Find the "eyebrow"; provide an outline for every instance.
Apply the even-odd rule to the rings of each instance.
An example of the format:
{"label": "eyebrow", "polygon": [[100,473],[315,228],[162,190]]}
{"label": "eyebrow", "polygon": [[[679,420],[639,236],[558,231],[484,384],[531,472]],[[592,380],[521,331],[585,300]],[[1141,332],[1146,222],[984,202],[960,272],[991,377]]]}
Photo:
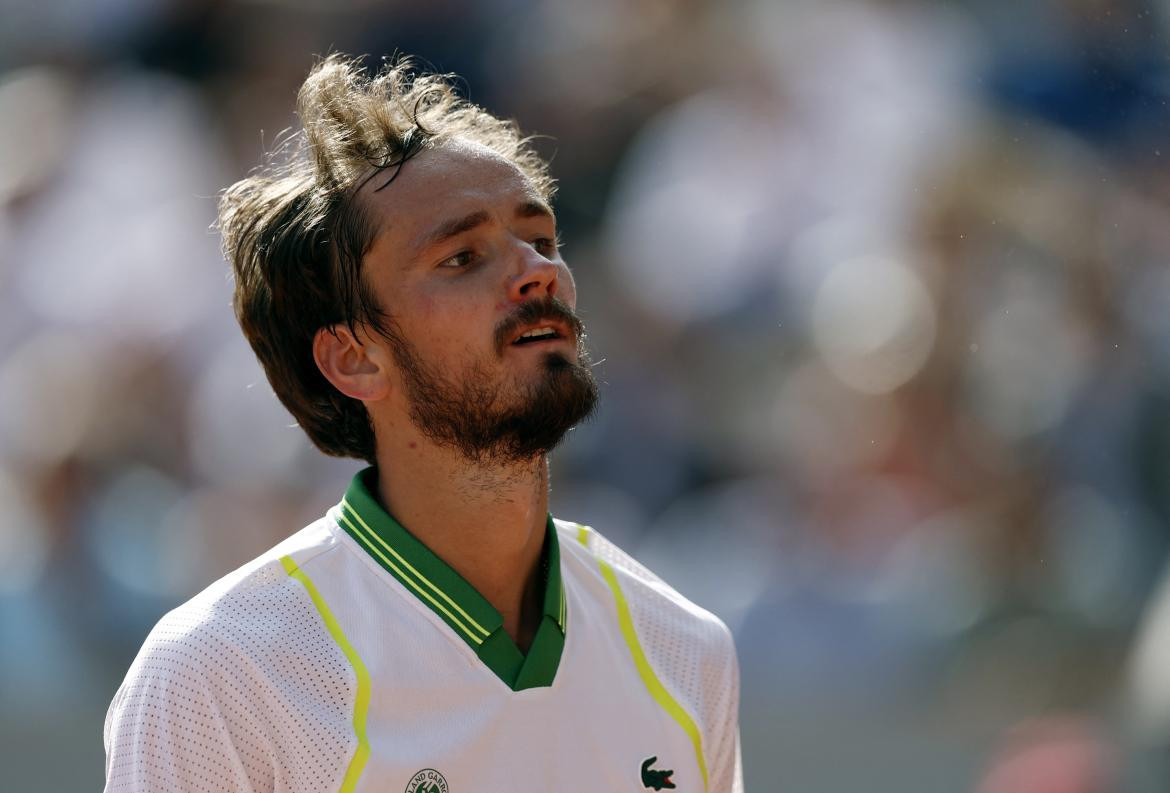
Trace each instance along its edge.
{"label": "eyebrow", "polygon": [[516,216],[521,218],[546,217],[553,220],[555,217],[550,207],[542,201],[528,200],[519,205],[516,210]]}
{"label": "eyebrow", "polygon": [[[480,210],[459,218],[450,219],[441,223],[423,236],[418,250],[426,250],[488,222],[490,218],[486,211]],[[528,200],[521,203],[516,207],[515,217],[522,218],[545,217],[551,219],[555,217],[548,205],[540,201]]]}

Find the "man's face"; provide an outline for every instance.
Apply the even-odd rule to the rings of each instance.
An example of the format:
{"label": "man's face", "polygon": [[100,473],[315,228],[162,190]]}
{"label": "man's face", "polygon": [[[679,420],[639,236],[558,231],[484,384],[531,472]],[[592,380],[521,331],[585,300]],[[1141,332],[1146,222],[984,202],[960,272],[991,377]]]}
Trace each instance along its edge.
{"label": "man's face", "polygon": [[373,189],[386,180],[375,177],[361,194],[380,230],[364,262],[364,275],[390,320],[388,341],[397,380],[387,407],[405,416],[426,436],[477,461],[520,461],[547,453],[594,408],[598,392],[583,345],[583,327],[573,312],[576,300],[573,278],[556,248],[555,218],[532,184],[516,167],[484,147],[457,141],[424,151],[406,163],[392,183],[376,193]]}

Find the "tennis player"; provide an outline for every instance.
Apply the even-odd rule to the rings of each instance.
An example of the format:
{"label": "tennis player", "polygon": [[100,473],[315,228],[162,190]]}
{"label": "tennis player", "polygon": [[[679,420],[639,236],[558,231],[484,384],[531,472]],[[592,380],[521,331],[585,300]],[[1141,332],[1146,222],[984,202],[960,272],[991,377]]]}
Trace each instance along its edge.
{"label": "tennis player", "polygon": [[234,310],[278,397],[321,451],[368,462],[327,514],[165,616],[150,633],[110,706],[105,726],[106,791],[405,791],[409,793],[511,793],[515,791],[737,791],[742,789],[737,728],[738,672],[730,633],[717,618],[693,604],[590,528],[550,517],[547,454],[593,409],[598,393],[587,356],[572,275],[559,253],[549,170],[514,126],[457,97],[446,77],[417,74],[402,61],[369,78],[354,62],[333,55],[315,66],[299,93],[300,145],[295,155],[230,187],[221,200],[220,225],[235,278]]}

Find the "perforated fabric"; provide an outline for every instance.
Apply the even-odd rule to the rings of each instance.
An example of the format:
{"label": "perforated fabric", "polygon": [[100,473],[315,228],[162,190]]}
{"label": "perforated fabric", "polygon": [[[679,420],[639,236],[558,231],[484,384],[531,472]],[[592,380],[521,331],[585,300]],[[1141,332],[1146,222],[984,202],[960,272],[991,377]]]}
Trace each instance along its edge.
{"label": "perforated fabric", "polygon": [[[616,571],[643,651],[662,684],[692,717],[700,728],[708,771],[708,790],[713,792],[742,791],[742,775],[738,732],[739,675],[733,640],[728,629],[717,617],[689,601],[660,578],[590,527],[586,545],[595,558],[605,561]],[[563,524],[567,543],[580,529],[570,524]]]}
{"label": "perforated fabric", "polygon": [[105,723],[107,793],[168,790],[198,793],[229,790],[283,792],[337,790],[357,743],[351,721],[357,683],[352,668],[324,626],[320,616],[301,583],[289,577],[276,558],[265,558],[217,583],[165,617],[150,634],[112,702]]}
{"label": "perforated fabric", "polygon": [[[736,725],[738,674],[730,635],[718,619],[688,601],[639,564],[592,532],[595,554],[577,543],[577,525],[556,521],[567,613],[564,650],[551,685],[514,690],[483,662],[459,633],[328,517],[302,531],[163,618],[148,639],[114,699],[106,721],[107,791],[250,791],[371,793],[406,789],[422,770],[441,775],[452,793],[553,790],[564,793],[643,789],[646,772],[669,773],[678,793],[724,793],[741,790]],[[676,708],[672,713],[645,681],[647,663]],[[616,612],[612,581],[617,581],[631,622],[623,623]],[[631,632],[647,658],[639,665],[629,649]],[[694,735],[701,739],[703,764],[697,767]]]}

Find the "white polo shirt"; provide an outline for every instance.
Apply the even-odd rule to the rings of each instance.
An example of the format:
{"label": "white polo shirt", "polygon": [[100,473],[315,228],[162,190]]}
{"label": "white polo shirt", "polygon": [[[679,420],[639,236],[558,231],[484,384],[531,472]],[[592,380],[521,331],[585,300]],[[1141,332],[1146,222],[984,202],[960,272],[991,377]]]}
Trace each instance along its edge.
{"label": "white polo shirt", "polygon": [[513,793],[517,791],[738,791],[742,790],[737,727],[738,671],[730,633],[716,617],[694,605],[591,529],[551,518],[542,558],[544,615],[526,655],[503,630],[501,616],[476,590],[385,512],[371,494],[377,475],[369,468],[355,477],[341,503],[327,515],[166,615],[150,633],[110,706],[105,725],[106,791],[366,791],[420,793]]}

